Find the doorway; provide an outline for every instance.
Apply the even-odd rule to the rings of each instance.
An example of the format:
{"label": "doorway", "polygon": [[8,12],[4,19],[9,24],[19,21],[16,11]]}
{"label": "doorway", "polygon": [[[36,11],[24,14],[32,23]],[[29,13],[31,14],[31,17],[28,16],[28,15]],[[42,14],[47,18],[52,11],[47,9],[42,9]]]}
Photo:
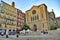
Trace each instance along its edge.
{"label": "doorway", "polygon": [[33,26],[33,30],[36,31],[37,31],[37,25],[35,23]]}

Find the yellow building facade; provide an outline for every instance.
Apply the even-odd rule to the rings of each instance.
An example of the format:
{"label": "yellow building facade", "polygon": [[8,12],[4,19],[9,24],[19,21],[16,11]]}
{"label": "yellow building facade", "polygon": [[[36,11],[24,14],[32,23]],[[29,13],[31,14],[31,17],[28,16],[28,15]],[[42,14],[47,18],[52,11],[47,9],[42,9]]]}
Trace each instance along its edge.
{"label": "yellow building facade", "polygon": [[[1,3],[0,8],[0,27],[3,29],[7,28],[10,29],[16,29],[16,16],[17,16],[16,12],[16,8],[13,6],[8,4],[3,1],[0,2]],[[11,3],[14,4],[14,3],[15,2]]]}
{"label": "yellow building facade", "polygon": [[[38,6],[32,6],[32,8],[26,11],[26,22],[33,31],[35,27],[36,30],[48,30],[53,23],[53,25],[55,25],[54,19],[55,19],[54,13],[52,12],[51,13],[47,11],[47,6],[45,4],[42,4]],[[52,24],[50,23],[53,22]],[[50,14],[49,13],[50,13]],[[52,16],[51,15],[52,15]],[[50,17],[51,16],[51,17]],[[53,20],[52,19],[53,19]]]}

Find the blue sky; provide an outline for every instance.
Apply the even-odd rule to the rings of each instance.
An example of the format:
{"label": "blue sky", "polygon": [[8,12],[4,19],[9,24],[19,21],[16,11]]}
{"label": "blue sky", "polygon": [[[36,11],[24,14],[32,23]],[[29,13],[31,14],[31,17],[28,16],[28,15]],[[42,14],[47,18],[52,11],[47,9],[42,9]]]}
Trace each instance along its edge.
{"label": "blue sky", "polygon": [[45,3],[47,5],[49,13],[51,10],[52,12],[52,8],[54,10],[56,17],[59,17],[60,15],[60,2],[59,4],[60,0],[3,0],[4,1],[7,3],[11,4],[12,1],[14,1],[16,6],[16,8],[17,8],[23,11],[24,13],[27,9],[28,10],[34,5],[39,5],[43,3]]}

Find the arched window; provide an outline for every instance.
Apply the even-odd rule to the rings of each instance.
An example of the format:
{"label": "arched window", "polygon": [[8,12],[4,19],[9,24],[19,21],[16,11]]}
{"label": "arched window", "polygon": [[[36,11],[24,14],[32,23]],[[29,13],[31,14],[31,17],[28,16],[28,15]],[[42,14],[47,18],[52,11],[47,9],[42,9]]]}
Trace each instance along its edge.
{"label": "arched window", "polygon": [[44,25],[43,23],[43,27],[44,29]]}
{"label": "arched window", "polygon": [[36,21],[36,17],[35,15],[35,19]]}
{"label": "arched window", "polygon": [[41,14],[41,18],[43,18],[43,14]]}
{"label": "arched window", "polygon": [[33,21],[32,17],[31,16],[31,21]]}
{"label": "arched window", "polygon": [[37,14],[37,19],[38,21],[39,17]]}
{"label": "arched window", "polygon": [[33,22],[34,20],[34,15],[33,17]]}
{"label": "arched window", "polygon": [[36,10],[34,10],[33,9],[32,14],[36,14]]}
{"label": "arched window", "polygon": [[35,16],[31,17],[31,21],[34,21],[34,17]]}

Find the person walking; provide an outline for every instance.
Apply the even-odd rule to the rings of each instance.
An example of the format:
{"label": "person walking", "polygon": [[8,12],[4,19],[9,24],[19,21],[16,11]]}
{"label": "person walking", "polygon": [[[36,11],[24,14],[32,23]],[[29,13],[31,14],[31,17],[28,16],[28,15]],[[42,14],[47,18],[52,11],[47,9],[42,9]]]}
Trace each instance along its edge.
{"label": "person walking", "polygon": [[16,33],[17,34],[16,36],[18,39],[19,35],[19,30],[17,30]]}

